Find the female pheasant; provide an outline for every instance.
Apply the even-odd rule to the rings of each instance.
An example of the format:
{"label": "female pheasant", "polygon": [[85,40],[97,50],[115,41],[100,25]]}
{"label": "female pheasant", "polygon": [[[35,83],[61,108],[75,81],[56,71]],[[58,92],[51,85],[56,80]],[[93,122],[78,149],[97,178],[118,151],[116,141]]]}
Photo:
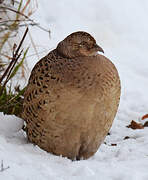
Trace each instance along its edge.
{"label": "female pheasant", "polygon": [[103,52],[103,49],[97,45],[95,40],[89,33],[79,31],[71,34],[58,44],[56,49],[53,50],[46,56],[39,61],[32,70],[28,85],[24,95],[23,113],[23,117],[26,123],[27,134],[29,141],[37,145],[41,148],[56,155],[61,155],[69,158],[73,160],[86,159],[93,155],[95,153],[107,134],[115,117],[119,103],[120,95],[120,79],[117,70],[111,61],[102,55],[96,53],[99,51]]}

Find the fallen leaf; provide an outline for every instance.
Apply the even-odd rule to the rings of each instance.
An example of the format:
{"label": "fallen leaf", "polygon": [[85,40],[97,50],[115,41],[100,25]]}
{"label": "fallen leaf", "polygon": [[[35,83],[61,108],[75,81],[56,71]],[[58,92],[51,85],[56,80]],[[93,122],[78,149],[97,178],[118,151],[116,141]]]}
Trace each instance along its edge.
{"label": "fallen leaf", "polygon": [[148,121],[146,121],[143,126],[146,127],[148,127]]}
{"label": "fallen leaf", "polygon": [[143,120],[147,118],[148,118],[148,114],[144,115],[141,119]]}
{"label": "fallen leaf", "polygon": [[136,129],[143,129],[145,127],[140,123],[138,123],[133,120],[132,120],[130,125],[127,126],[127,128],[130,128],[135,130]]}

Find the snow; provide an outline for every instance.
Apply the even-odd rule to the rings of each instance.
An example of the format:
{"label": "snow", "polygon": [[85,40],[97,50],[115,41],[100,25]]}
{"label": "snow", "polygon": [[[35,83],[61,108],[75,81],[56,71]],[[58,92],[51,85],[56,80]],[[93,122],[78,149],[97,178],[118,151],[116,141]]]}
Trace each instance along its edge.
{"label": "snow", "polygon": [[[148,14],[148,0],[141,1],[137,0],[116,0],[112,1],[104,0],[93,0],[71,1],[67,0],[51,1],[44,0],[38,1],[39,7],[33,18],[43,26],[51,29],[51,38],[48,38],[48,34],[36,28],[31,28],[32,37],[39,51],[41,52],[40,57],[44,56],[49,50],[54,48],[59,41],[72,32],[82,30],[89,32],[94,36],[100,46],[103,47],[106,56],[111,59],[118,69],[121,78],[122,88],[122,93],[120,105],[116,118],[110,131],[111,135],[107,136],[105,140],[105,144],[102,144],[98,151],[94,156],[87,160],[76,161],[72,162],[70,159],[55,156],[42,150],[38,147],[28,143],[25,134],[21,129],[22,125],[22,121],[14,116],[5,116],[0,113],[0,161],[3,161],[4,168],[8,168],[0,173],[0,179],[5,180],[38,180],[42,179],[63,180],[99,180],[148,180],[148,136],[147,134],[148,128],[133,130],[126,127],[133,120],[140,122],[141,117],[148,112],[148,95],[147,91],[148,87],[148,69],[147,46],[148,38],[147,34],[148,30],[147,18]],[[37,57],[33,57],[30,61],[29,67],[32,68],[37,61]],[[131,138],[123,140],[127,136]],[[117,144],[115,147],[110,144]]]}

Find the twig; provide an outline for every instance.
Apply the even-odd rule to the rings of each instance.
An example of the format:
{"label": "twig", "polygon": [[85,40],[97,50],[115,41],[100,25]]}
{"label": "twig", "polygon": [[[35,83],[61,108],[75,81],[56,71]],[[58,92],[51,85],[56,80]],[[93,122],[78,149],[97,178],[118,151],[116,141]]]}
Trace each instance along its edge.
{"label": "twig", "polygon": [[26,24],[20,24],[19,27],[30,26],[38,26],[40,24],[36,23],[28,23]]}
{"label": "twig", "polygon": [[4,73],[0,79],[0,85],[1,83],[8,73],[11,67],[16,59],[16,55],[17,56],[21,46],[25,38],[28,31],[28,26],[21,41],[12,59],[9,65]]}
{"label": "twig", "polygon": [[29,19],[25,20],[21,20],[17,19],[19,20],[8,20],[0,21],[0,24],[3,25],[4,24],[5,26],[6,23],[13,22],[23,22],[28,21],[26,22],[31,21]]}
{"label": "twig", "polygon": [[29,36],[34,49],[36,54],[39,60],[39,55],[36,47],[32,37],[30,32],[29,31]]}
{"label": "twig", "polygon": [[0,84],[1,84],[3,80],[7,75],[7,77],[0,92],[0,96],[1,95],[4,89],[6,84],[9,80],[9,78],[14,67],[17,61],[21,55],[22,51],[19,53],[19,51],[26,36],[28,32],[28,27],[27,27],[22,39],[19,44],[18,48],[17,49],[13,55],[12,59],[9,65],[0,79]]}
{"label": "twig", "polygon": [[4,56],[5,57],[9,60],[13,60],[11,59],[13,58],[3,53],[0,53],[0,56]]}
{"label": "twig", "polygon": [[[5,6],[1,6],[0,8],[9,10],[10,11],[14,12],[24,17],[33,23],[36,23],[26,15],[18,11],[11,8]],[[50,30],[48,30],[37,24],[36,26],[46,32],[50,33]]]}
{"label": "twig", "polygon": [[5,169],[4,167],[3,160],[1,161],[0,172],[2,172],[10,168],[8,165]]}
{"label": "twig", "polygon": [[9,78],[14,67],[17,61],[21,55],[23,50],[18,54],[18,55],[15,60],[13,64],[10,69],[9,73],[8,73],[6,81],[5,80],[4,86],[4,88],[6,84],[9,80]]}
{"label": "twig", "polygon": [[8,7],[4,6],[0,6],[1,9],[6,9],[10,11],[15,12],[17,14],[19,14],[23,16],[27,19],[30,19],[28,16],[18,11]]}
{"label": "twig", "polygon": [[22,46],[22,44],[27,34],[29,29],[27,28],[29,27],[27,27],[22,39],[20,42],[20,43],[16,51],[14,56],[16,57],[19,51],[21,46]]}

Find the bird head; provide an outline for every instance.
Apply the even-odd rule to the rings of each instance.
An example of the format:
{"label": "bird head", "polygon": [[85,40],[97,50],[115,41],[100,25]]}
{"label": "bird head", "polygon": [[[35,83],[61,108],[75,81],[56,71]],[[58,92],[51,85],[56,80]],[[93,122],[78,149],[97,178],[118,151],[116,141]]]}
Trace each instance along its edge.
{"label": "bird head", "polygon": [[75,32],[66,37],[65,39],[58,44],[57,49],[58,53],[64,56],[69,58],[85,56],[92,56],[96,55],[98,51],[104,53],[103,49],[98,45],[97,45],[95,40],[89,33],[81,31],[77,31],[79,32]]}

